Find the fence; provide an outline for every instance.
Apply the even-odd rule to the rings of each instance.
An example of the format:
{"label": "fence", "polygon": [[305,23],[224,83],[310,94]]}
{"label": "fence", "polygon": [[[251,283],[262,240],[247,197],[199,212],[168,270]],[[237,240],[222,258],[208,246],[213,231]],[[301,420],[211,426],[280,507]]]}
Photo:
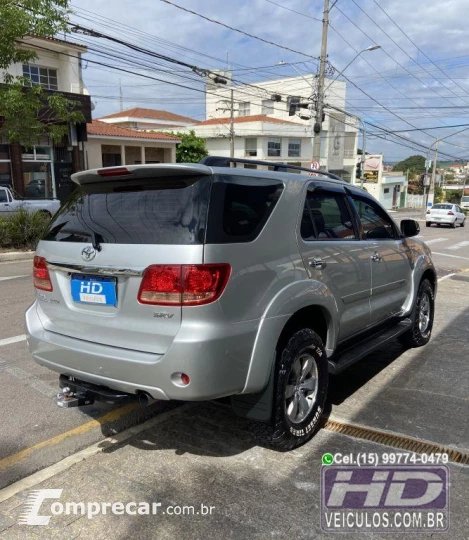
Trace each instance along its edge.
{"label": "fence", "polygon": [[424,201],[424,197],[423,195],[413,194],[408,194],[407,197],[407,205],[405,205],[409,208],[423,208]]}

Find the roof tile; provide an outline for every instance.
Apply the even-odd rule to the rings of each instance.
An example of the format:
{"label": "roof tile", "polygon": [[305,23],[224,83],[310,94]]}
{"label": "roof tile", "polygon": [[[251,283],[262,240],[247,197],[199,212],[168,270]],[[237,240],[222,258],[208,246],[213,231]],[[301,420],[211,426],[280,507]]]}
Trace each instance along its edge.
{"label": "roof tile", "polygon": [[87,129],[88,135],[114,137],[131,138],[155,140],[164,140],[177,142],[181,139],[169,134],[160,132],[155,132],[137,131],[132,129],[124,128],[96,120],[93,120],[91,124],[87,124]]}
{"label": "roof tile", "polygon": [[[302,124],[295,122],[280,119],[263,115],[249,115],[251,116],[234,117],[234,123],[262,122],[280,124],[285,124],[302,125]],[[197,123],[195,127],[207,125],[226,124],[230,123],[230,117],[221,117],[219,118],[213,118]]]}
{"label": "roof tile", "polygon": [[137,107],[102,117],[101,119],[122,118],[128,117],[141,118],[146,118],[158,120],[182,122],[192,123],[196,123],[197,120],[167,111],[161,110],[141,108]]}

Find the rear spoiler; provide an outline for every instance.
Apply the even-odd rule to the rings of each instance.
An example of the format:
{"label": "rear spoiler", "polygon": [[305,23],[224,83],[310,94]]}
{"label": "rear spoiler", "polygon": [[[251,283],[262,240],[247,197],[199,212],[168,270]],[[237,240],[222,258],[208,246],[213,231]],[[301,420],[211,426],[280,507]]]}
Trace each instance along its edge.
{"label": "rear spoiler", "polygon": [[94,169],[80,172],[72,174],[71,178],[76,184],[81,185],[115,181],[131,181],[145,178],[158,177],[170,177],[183,175],[190,176],[208,176],[213,174],[212,168],[199,164],[144,164],[142,165],[132,165]]}

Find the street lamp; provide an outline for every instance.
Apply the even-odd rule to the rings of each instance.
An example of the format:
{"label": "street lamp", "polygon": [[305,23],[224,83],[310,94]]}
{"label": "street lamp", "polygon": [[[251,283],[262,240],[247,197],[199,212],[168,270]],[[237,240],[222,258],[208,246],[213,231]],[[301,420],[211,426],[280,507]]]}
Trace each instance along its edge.
{"label": "street lamp", "polygon": [[368,47],[358,52],[354,58],[346,65],[344,69],[338,73],[338,74],[329,84],[325,90],[325,93],[329,88],[348,68],[359,56],[365,52],[369,52],[377,50],[381,48],[381,45],[376,44]]}

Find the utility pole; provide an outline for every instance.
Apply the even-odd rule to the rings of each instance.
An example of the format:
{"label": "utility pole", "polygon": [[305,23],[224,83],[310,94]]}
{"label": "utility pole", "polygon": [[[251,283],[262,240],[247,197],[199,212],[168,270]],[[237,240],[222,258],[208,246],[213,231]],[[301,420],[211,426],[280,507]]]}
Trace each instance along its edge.
{"label": "utility pole", "polygon": [[120,105],[120,111],[122,111],[124,110],[123,93],[122,88],[121,79],[119,79],[119,87]]}
{"label": "utility pole", "polygon": [[231,86],[230,93],[230,99],[223,100],[226,106],[217,108],[217,110],[226,111],[228,110],[230,113],[230,126],[229,130],[230,144],[230,157],[234,157],[235,130],[234,129],[234,111],[235,113],[234,104],[234,90]]}
{"label": "utility pole", "polygon": [[234,144],[235,140],[234,125],[234,95],[233,88],[231,88],[230,95],[230,157],[233,158],[234,156]]}
{"label": "utility pole", "polygon": [[318,84],[318,90],[316,112],[315,122],[313,130],[314,131],[313,150],[313,160],[320,162],[321,152],[321,131],[324,100],[324,88],[327,59],[327,40],[329,21],[329,0],[324,0],[323,26],[322,33],[321,51]]}
{"label": "utility pole", "polygon": [[435,144],[434,162],[433,163],[432,174],[428,193],[426,206],[433,206],[434,198],[435,185],[436,175],[436,170],[438,151],[438,147],[439,139],[436,139]]}

